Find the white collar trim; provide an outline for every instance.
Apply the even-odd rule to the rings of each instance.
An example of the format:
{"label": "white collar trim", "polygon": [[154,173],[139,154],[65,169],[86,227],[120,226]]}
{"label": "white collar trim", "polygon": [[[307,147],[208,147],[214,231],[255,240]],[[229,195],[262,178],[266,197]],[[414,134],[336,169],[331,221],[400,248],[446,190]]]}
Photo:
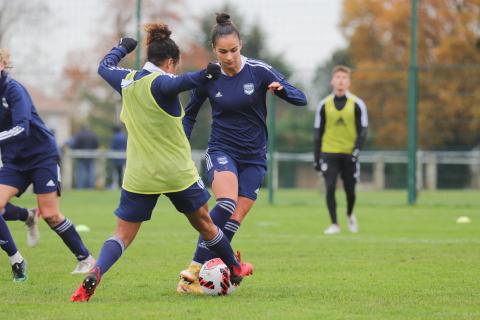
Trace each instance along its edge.
{"label": "white collar trim", "polygon": [[[246,63],[247,59],[245,56],[241,55],[241,67],[238,73],[241,72],[244,67]],[[228,76],[224,71],[222,66],[221,72],[223,72],[221,73]]]}
{"label": "white collar trim", "polygon": [[148,71],[151,72],[157,72],[163,75],[167,75],[169,74],[157,66],[152,63],[148,61],[147,61],[143,67],[143,69]]}

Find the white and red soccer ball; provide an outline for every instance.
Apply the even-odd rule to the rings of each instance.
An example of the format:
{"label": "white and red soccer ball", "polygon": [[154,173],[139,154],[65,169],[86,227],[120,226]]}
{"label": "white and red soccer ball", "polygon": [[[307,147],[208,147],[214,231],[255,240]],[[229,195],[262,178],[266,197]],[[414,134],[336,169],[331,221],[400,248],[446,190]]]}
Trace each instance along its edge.
{"label": "white and red soccer ball", "polygon": [[199,273],[199,282],[202,289],[205,294],[210,295],[226,295],[230,294],[234,291],[236,287],[230,281],[230,271],[229,269],[220,258],[215,258],[204,263]]}

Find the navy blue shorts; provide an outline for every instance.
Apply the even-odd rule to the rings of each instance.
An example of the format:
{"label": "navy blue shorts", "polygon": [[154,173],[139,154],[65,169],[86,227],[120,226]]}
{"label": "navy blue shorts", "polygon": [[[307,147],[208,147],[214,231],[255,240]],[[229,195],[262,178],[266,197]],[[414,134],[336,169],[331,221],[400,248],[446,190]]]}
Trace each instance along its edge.
{"label": "navy blue shorts", "polygon": [[238,196],[245,197],[255,201],[265,176],[267,168],[266,169],[265,159],[240,160],[235,159],[224,152],[219,150],[207,150],[206,156],[205,156],[209,182],[212,183],[214,176],[214,172],[230,171],[236,175],[238,180]]}
{"label": "navy blue shorts", "polygon": [[[140,194],[127,191],[122,188],[119,207],[114,211],[116,215],[123,220],[131,222],[141,222],[150,220],[158,199],[161,194]],[[210,197],[209,193],[206,189],[200,177],[199,180],[183,191],[168,193],[163,194],[168,197],[177,210],[182,213],[187,214],[193,213],[207,203]]]}
{"label": "navy blue shorts", "polygon": [[0,184],[13,187],[19,190],[17,196],[20,197],[32,182],[33,184],[33,190],[35,194],[45,194],[55,192],[60,196],[61,190],[61,181],[60,168],[57,163],[51,163],[43,166],[23,171],[20,171],[12,168],[4,167],[6,166],[0,168]]}

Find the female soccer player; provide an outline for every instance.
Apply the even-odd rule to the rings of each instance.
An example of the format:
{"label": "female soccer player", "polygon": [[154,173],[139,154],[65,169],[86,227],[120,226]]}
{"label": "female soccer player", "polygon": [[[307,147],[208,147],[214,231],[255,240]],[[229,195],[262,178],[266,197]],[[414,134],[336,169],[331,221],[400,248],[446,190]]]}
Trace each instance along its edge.
{"label": "female soccer player", "polygon": [[122,109],[120,117],[128,132],[126,171],[124,175],[120,203],[115,212],[118,218],[115,235],[107,240],[102,247],[96,266],[85,279],[71,297],[71,301],[88,301],[99,283],[102,275],[119,259],[123,252],[133,241],[143,221],[149,220],[160,194],[165,194],[179,211],[184,213],[194,228],[200,232],[204,240],[204,245],[218,254],[231,270],[231,283],[238,284],[243,277],[254,273],[252,264],[239,262],[234,255],[229,242],[222,232],[212,221],[209,216],[207,202],[210,196],[200,179],[191,156],[190,146],[183,130],[182,123],[184,112],[178,97],[179,92],[188,90],[218,78],[221,68],[215,64],[209,64],[206,70],[174,76],[180,57],[179,48],[170,37],[171,32],[165,24],[150,24],[145,27],[147,32],[147,61],[142,70],[134,71],[118,68],[117,65],[124,56],[135,49],[136,41],[130,38],[121,39],[118,47],[112,49],[100,64],[99,73],[122,97]]}
{"label": "female soccer player", "polygon": [[[186,114],[183,123],[187,137],[190,137],[197,114],[204,101],[208,98],[212,107],[212,127],[206,158],[209,179],[217,202],[210,214],[216,225],[223,229],[224,234],[231,240],[243,220],[253,205],[266,172],[267,129],[266,122],[266,93],[269,91],[288,102],[298,106],[305,106],[307,102],[305,95],[299,90],[288,83],[285,77],[266,63],[241,56],[242,40],[239,32],[227,13],[217,14],[216,20],[217,24],[213,27],[211,37],[212,48],[222,68],[222,74],[216,82],[207,83],[192,92],[191,99],[186,108]],[[188,269],[181,272],[181,279],[177,288],[177,292],[201,292],[198,283],[198,271],[204,262],[214,257],[214,253],[203,246],[203,239],[199,238],[198,244],[193,260]]]}
{"label": "female soccer player", "polygon": [[[54,138],[39,116],[27,91],[20,83],[10,77],[5,68],[9,66],[7,50],[2,50],[0,57],[0,98],[2,102],[0,109],[0,144],[2,151],[2,159],[3,165],[0,169],[0,212],[5,213],[4,209],[9,210],[7,204],[13,196],[20,196],[32,182],[33,190],[37,197],[38,207],[40,214],[51,228],[59,235],[78,260],[77,268],[71,273],[85,273],[94,265],[94,260],[83,243],[72,222],[63,216],[59,209],[60,181],[59,156]],[[0,217],[0,246],[8,254],[12,268],[14,281],[22,281],[26,279],[26,264],[16,247],[3,217]]]}

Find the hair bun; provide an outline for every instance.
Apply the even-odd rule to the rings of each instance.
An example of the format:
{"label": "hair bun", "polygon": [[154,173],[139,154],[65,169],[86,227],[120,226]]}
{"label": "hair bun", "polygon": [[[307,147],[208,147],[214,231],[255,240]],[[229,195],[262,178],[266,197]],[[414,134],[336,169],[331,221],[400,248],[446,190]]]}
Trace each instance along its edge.
{"label": "hair bun", "polygon": [[148,35],[147,36],[146,44],[149,45],[153,42],[162,42],[169,39],[172,32],[169,30],[168,25],[160,23],[150,23],[146,25],[145,26],[145,31],[146,31]]}
{"label": "hair bun", "polygon": [[225,13],[217,13],[216,20],[217,24],[222,24],[231,23],[230,16],[229,14]]}

